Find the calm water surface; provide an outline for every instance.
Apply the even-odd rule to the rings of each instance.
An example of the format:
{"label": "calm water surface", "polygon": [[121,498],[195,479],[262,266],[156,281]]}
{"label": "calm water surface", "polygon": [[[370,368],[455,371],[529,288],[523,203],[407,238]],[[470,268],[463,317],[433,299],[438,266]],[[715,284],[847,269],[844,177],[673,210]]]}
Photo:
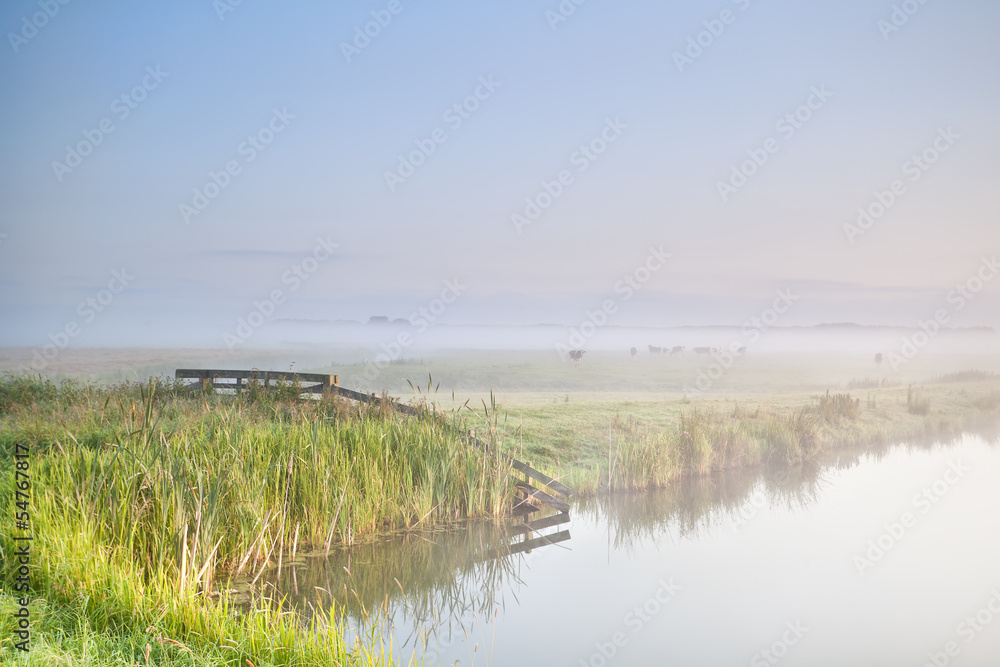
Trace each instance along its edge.
{"label": "calm water surface", "polygon": [[267,593],[285,595],[304,616],[333,600],[350,633],[379,617],[383,634],[403,661],[425,655],[427,664],[611,666],[650,665],[873,665],[1000,666],[1000,444],[969,435],[950,444],[892,447],[875,454],[847,455],[807,468],[737,472],[677,485],[670,490],[576,503],[568,521],[524,536],[511,524],[474,523],[430,533],[402,535],[385,542],[297,562],[267,582]]}

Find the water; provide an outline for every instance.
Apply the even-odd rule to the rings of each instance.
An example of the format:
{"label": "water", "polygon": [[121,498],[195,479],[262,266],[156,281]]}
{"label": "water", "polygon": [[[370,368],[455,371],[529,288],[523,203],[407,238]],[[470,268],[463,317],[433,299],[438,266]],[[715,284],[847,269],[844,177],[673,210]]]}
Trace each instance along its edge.
{"label": "water", "polygon": [[474,522],[427,534],[402,534],[382,543],[297,562],[269,582],[305,615],[335,599],[342,617],[352,629],[378,614],[399,658],[426,655],[428,664],[609,666],[648,665],[874,665],[1000,665],[1000,445],[969,435],[947,445],[890,447],[873,454],[844,455],[807,468],[728,473],[654,493],[624,495],[575,504],[570,521],[529,536],[556,535],[567,540],[512,555],[510,545],[525,539],[506,526]]}

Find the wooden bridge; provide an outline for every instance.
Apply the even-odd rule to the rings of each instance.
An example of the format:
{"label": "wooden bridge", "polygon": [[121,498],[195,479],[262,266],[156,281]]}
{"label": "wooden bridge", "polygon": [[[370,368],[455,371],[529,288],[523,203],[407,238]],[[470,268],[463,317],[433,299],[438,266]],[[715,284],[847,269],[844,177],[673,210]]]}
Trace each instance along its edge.
{"label": "wooden bridge", "polygon": [[[189,369],[177,369],[174,376],[178,379],[197,380],[191,387],[231,390],[239,393],[252,387],[261,388],[266,391],[289,386],[298,386],[301,393],[328,396],[334,395],[362,403],[381,403],[388,400],[396,411],[413,416],[423,416],[426,411],[420,408],[404,404],[394,399],[381,398],[374,394],[367,394],[340,387],[338,375],[293,372],[286,371]],[[566,516],[568,521],[569,504],[526,480],[516,482],[519,498],[512,510],[517,514],[526,515],[540,510],[539,504],[547,506]],[[556,480],[509,455],[502,454],[513,468],[556,494],[567,498],[573,494],[572,490]],[[488,453],[490,447],[471,432],[461,435],[467,443]]]}

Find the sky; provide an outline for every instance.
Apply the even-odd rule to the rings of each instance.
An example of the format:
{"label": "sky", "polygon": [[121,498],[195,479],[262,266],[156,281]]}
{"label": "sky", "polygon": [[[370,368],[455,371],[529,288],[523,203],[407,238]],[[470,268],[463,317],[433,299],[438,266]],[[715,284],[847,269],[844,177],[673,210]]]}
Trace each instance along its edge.
{"label": "sky", "polygon": [[1000,93],[1000,4],[987,0],[808,3],[777,0],[438,2],[402,0],[342,3],[211,0],[104,2],[11,0],[0,7],[0,82],[0,345],[40,346],[66,330],[74,345],[224,345],[243,320],[259,331],[280,321],[403,318],[434,308],[434,324],[572,324],[602,309],[609,324],[658,326],[740,324],[790,293],[796,298],[780,325],[851,322],[913,326],[945,308],[952,326],[1000,326],[1000,280],[992,281],[1000,238],[997,196]]}

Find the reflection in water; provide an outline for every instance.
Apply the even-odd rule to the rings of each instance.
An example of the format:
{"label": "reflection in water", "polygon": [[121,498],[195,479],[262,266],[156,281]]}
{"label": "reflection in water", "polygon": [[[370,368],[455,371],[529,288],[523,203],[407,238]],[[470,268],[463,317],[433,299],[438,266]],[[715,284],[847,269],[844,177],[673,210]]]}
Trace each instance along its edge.
{"label": "reflection in water", "polygon": [[[535,550],[570,541],[570,515],[562,512],[524,522],[468,521],[430,531],[405,531],[378,542],[301,557],[296,561],[266,573],[255,588],[256,604],[284,598],[284,605],[309,618],[315,609],[328,609],[332,603],[339,620],[348,621],[348,631],[368,635],[373,627],[414,628],[403,640],[421,653],[429,645],[448,646],[472,630],[478,620],[491,618],[505,609],[508,594],[516,602],[522,574]],[[644,493],[630,493],[580,500],[572,512],[607,524],[613,549],[627,549],[636,542],[660,539],[674,531],[687,539],[716,522],[751,512],[758,502],[806,507],[822,484],[821,466],[811,465],[788,468],[735,470],[700,478],[685,478],[666,489]]]}
{"label": "reflection in water", "polygon": [[[498,624],[491,622],[527,591],[546,596],[541,608],[519,609],[529,624],[551,620],[562,603],[564,616],[579,612],[564,588],[544,586],[536,573],[530,590],[524,584],[536,553],[572,548],[570,515],[558,514],[537,518],[532,523],[471,521],[423,532],[403,531],[380,542],[306,556],[267,573],[255,587],[256,605],[283,598],[285,605],[309,619],[315,610],[332,608],[348,634],[392,636],[397,653],[424,656],[432,663],[446,654],[450,665],[459,646],[493,655],[492,636]],[[646,493],[632,493],[579,500],[571,512],[578,523],[577,552],[560,559],[563,567],[580,567],[580,581],[593,577],[626,581],[628,563],[643,561],[619,557],[604,570],[594,570],[587,553],[601,544],[589,541],[594,528],[607,535],[607,553],[637,554],[653,544],[698,544],[711,551],[716,527],[725,526],[741,530],[759,512],[785,509],[801,516],[836,485],[841,473],[859,467],[871,469],[891,454],[895,461],[912,454],[932,452],[946,445],[928,442],[839,452],[820,461],[794,467],[770,467],[728,471],[701,478],[684,478],[667,489]],[[775,542],[776,554],[800,548],[793,530],[790,543]],[[672,557],[668,567],[683,567]],[[839,559],[850,564],[849,554]]]}
{"label": "reflection in water", "polygon": [[308,619],[316,609],[335,608],[339,621],[347,621],[347,632],[367,635],[379,627],[413,627],[413,632],[404,641],[422,650],[432,638],[437,645],[450,645],[458,636],[468,631],[477,619],[492,617],[505,609],[504,591],[514,596],[521,584],[520,572],[534,551],[570,540],[570,530],[555,530],[571,521],[565,512],[527,521],[468,521],[430,531],[404,531],[385,540],[324,553],[306,555],[266,574],[251,590],[252,604],[258,605],[283,599],[283,604]]}
{"label": "reflection in water", "polygon": [[[720,524],[738,527],[765,506],[805,510],[817,499],[832,475],[866,463],[879,463],[892,451],[923,451],[952,446],[951,442],[930,438],[923,441],[865,447],[845,448],[799,465],[789,466],[768,466],[720,471],[707,476],[682,478],[669,487],[650,492],[621,493],[584,499],[574,506],[573,512],[607,525],[610,544],[616,549],[627,549],[638,542],[655,541],[674,535],[687,539],[696,539],[699,532]],[[998,436],[998,429],[983,430],[984,437],[994,442]]]}
{"label": "reflection in water", "polygon": [[652,492],[627,493],[587,499],[574,508],[576,512],[608,525],[610,543],[616,550],[625,549],[638,542],[661,540],[664,536],[676,535],[685,539],[696,538],[700,530],[707,529],[718,523],[737,524],[749,517],[762,506],[779,504],[792,508],[805,508],[815,498],[823,483],[821,468],[815,464],[791,468],[739,470],[716,473],[709,476],[682,478],[670,487]]}

